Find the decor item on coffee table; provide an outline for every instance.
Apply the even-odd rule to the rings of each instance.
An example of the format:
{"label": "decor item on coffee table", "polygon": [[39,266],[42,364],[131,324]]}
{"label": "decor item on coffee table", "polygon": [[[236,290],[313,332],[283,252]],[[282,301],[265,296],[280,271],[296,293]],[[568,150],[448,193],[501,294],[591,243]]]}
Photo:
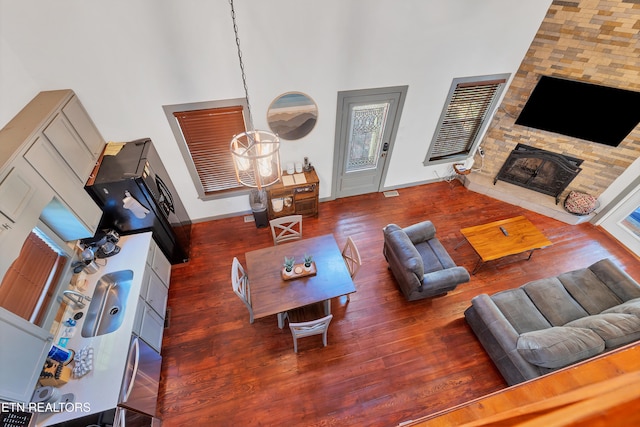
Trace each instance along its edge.
{"label": "decor item on coffee table", "polygon": [[431,221],[424,221],[405,228],[402,228],[395,224],[389,224],[383,229],[384,239],[383,253],[400,289],[407,300],[411,301],[445,294],[454,289],[459,284],[470,281],[470,275],[466,269],[455,264],[439,240],[435,237],[436,231],[435,227]]}
{"label": "decor item on coffee table", "polygon": [[532,281],[520,287],[499,292],[493,295],[482,294],[472,298],[472,304],[464,313],[466,320],[508,384],[513,385],[542,375],[640,339],[640,285],[609,259],[603,259],[586,268],[564,273],[554,277]]}

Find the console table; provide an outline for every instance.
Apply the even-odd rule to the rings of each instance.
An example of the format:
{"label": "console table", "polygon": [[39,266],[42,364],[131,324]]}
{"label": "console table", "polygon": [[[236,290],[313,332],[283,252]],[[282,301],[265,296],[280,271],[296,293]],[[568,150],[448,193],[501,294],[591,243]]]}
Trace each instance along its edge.
{"label": "console table", "polygon": [[[319,179],[314,169],[310,171],[292,175],[284,174],[281,181],[266,188],[268,200],[268,214],[270,219],[276,218],[288,215],[299,214],[305,216],[317,216],[318,212],[319,192]],[[274,199],[278,205],[278,199],[282,199],[282,209],[276,212],[274,209]],[[300,182],[296,183],[294,179],[297,175],[299,177],[304,176],[304,182]]]}

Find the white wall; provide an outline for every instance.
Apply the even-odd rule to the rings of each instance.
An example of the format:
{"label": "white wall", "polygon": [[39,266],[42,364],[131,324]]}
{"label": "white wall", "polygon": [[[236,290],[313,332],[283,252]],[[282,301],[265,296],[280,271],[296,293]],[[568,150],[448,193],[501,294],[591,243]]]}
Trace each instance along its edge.
{"label": "white wall", "polygon": [[[385,184],[386,188],[436,179],[444,168],[426,168],[422,164],[452,78],[516,71],[552,0],[517,2],[510,0],[323,0],[236,0],[235,6],[255,126],[266,129],[266,108],[275,97],[290,90],[308,93],[319,106],[319,118],[315,130],[302,140],[282,142],[282,162],[310,157],[322,181],[320,198],[330,197],[337,92],[345,90],[402,85],[410,86]],[[107,141],[124,141],[148,136],[154,141],[193,220],[249,210],[247,197],[204,202],[199,200],[162,109],[162,105],[244,97],[228,0],[113,0],[108,2],[95,0],[0,0],[0,127],[4,125],[40,90],[73,88]]]}

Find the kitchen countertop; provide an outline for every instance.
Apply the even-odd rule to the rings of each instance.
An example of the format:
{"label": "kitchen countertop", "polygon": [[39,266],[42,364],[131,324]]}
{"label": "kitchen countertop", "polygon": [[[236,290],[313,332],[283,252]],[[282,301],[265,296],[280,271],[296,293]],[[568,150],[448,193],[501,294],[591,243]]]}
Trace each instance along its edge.
{"label": "kitchen countertop", "polygon": [[[75,399],[75,410],[49,414],[39,413],[36,426],[46,426],[114,408],[117,406],[122,379],[125,369],[145,267],[152,234],[148,232],[121,237],[118,244],[121,248],[119,254],[104,259],[108,262],[95,273],[86,276],[87,286],[84,295],[92,295],[97,281],[102,275],[121,270],[133,270],[133,277],[122,324],[116,331],[95,337],[83,338],[81,333],[84,317],[77,321],[74,333],[66,347],[77,352],[88,346],[93,347],[93,369],[82,377],[77,379],[72,376],[68,383],[57,388],[61,395],[73,392]],[[89,303],[82,310],[69,306],[62,320],[67,319],[79,311],[86,313]],[[60,336],[56,336],[53,343],[57,343]],[[73,361],[68,366],[73,367]]]}

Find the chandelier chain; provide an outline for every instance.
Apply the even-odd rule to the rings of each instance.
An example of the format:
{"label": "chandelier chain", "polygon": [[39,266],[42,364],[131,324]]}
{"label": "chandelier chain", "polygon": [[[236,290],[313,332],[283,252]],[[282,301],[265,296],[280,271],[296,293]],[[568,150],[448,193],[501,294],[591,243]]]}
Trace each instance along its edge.
{"label": "chandelier chain", "polygon": [[244,65],[242,57],[242,53],[240,45],[240,41],[238,33],[238,27],[236,21],[236,15],[233,0],[228,0],[231,7],[231,13],[238,55],[239,63],[241,71],[242,80],[245,93],[245,97],[247,105],[247,109],[249,126],[250,130],[254,129],[251,109],[249,99],[248,84],[247,86],[246,75]]}

